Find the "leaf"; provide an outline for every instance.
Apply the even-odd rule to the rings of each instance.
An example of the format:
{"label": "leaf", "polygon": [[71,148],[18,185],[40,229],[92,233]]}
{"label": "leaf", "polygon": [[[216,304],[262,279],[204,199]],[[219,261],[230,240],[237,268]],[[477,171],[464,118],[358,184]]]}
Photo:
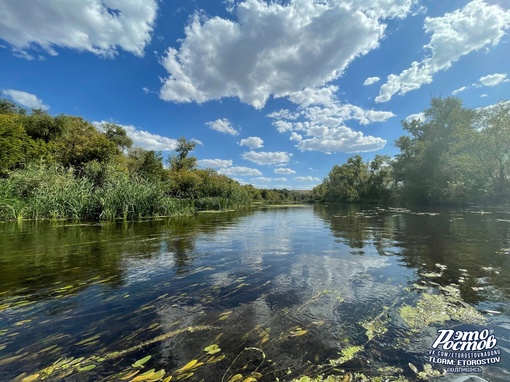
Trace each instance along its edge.
{"label": "leaf", "polygon": [[147,356],[137,361],[131,365],[134,368],[140,367],[141,366],[147,362],[152,356],[150,355]]}
{"label": "leaf", "polygon": [[151,369],[144,373],[139,375],[131,380],[130,382],[136,382],[145,381],[152,377],[155,373],[155,369]]}
{"label": "leaf", "polygon": [[233,376],[227,381],[230,382],[234,382],[239,381],[243,378],[242,374],[237,374]]}
{"label": "leaf", "polygon": [[217,346],[219,345],[214,344],[209,346],[208,346],[205,348],[204,349],[205,352],[210,355],[215,354],[221,351],[221,349]]}
{"label": "leaf", "polygon": [[309,331],[305,329],[301,329],[299,328],[295,330],[290,332],[289,335],[293,337],[302,336],[304,335]]}
{"label": "leaf", "polygon": [[37,380],[40,374],[38,373],[31,375],[24,378],[23,378],[21,382],[32,382],[36,380]]}
{"label": "leaf", "polygon": [[192,372],[188,372],[190,373],[187,373],[177,376],[176,380],[182,380],[187,379],[193,376],[195,374]]}
{"label": "leaf", "polygon": [[127,380],[133,377],[141,371],[139,370],[132,370],[134,371],[130,371],[126,374],[121,377],[118,378],[121,380]]}
{"label": "leaf", "polygon": [[162,381],[163,382],[170,382],[172,380],[173,376],[171,375],[169,376]]}
{"label": "leaf", "polygon": [[234,311],[229,311],[225,312],[221,314],[220,313],[219,320],[224,320],[228,319],[233,312]]}
{"label": "leaf", "polygon": [[418,369],[411,363],[408,364],[410,368],[414,373],[418,374]]}
{"label": "leaf", "polygon": [[195,364],[197,364],[198,360],[195,359],[189,362],[184,366],[180,369],[177,370],[176,373],[182,373],[191,369],[192,369]]}
{"label": "leaf", "polygon": [[155,373],[154,374],[152,377],[146,380],[148,382],[156,382],[161,380],[161,379],[165,374],[165,370],[163,369]]}
{"label": "leaf", "polygon": [[96,366],[95,364],[91,364],[80,368],[78,368],[78,372],[81,372],[93,370]]}

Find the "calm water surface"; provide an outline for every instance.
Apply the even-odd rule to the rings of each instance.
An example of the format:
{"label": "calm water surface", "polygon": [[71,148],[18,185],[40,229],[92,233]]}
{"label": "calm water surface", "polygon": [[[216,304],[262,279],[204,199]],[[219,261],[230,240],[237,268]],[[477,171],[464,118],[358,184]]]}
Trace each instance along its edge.
{"label": "calm water surface", "polygon": [[[167,377],[192,360],[198,361],[186,380],[225,381],[233,375],[260,371],[259,381],[290,380],[300,375],[334,371],[319,368],[348,346],[364,345],[357,357],[343,365],[342,369],[377,374],[378,367],[397,366],[411,380],[416,377],[407,364],[411,363],[421,370],[439,328],[457,328],[458,322],[449,321],[412,333],[399,316],[399,309],[405,304],[413,305],[422,292],[435,293],[440,285],[458,284],[463,299],[487,317],[486,325],[470,328],[493,330],[501,356],[500,363],[482,367],[481,376],[491,381],[510,381],[510,210],[497,209],[482,211],[478,209],[421,211],[343,207],[310,206],[202,215],[177,219],[115,224],[75,224],[44,222],[0,222],[0,381],[21,380],[59,361],[86,357],[80,366],[94,365],[94,370],[55,372],[48,380],[89,381],[114,380],[119,372],[132,370],[131,364],[150,354],[143,370],[164,370]],[[361,323],[383,317],[387,331],[370,339]],[[203,349],[213,344],[221,349],[212,359]],[[451,380],[459,376],[449,373],[440,380]],[[432,281],[429,273],[439,273]]]}

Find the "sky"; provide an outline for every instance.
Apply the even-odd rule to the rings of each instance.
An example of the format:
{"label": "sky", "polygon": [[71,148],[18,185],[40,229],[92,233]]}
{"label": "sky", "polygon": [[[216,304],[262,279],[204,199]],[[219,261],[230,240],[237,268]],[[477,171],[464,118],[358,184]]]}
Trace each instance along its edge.
{"label": "sky", "polygon": [[161,152],[165,158],[173,154],[179,137],[197,142],[194,152],[200,168],[211,168],[240,182],[262,188],[310,189],[321,183],[335,164],[340,165],[357,153],[369,162],[376,154],[393,156],[399,153],[393,142],[405,132],[400,121],[421,117],[433,97],[457,96],[470,108],[489,106],[510,97],[510,0],[372,0],[217,0],[5,0],[0,3],[0,96],[28,108],[40,108],[55,116],[62,114],[80,116],[98,126],[105,121],[124,126],[136,146]]}

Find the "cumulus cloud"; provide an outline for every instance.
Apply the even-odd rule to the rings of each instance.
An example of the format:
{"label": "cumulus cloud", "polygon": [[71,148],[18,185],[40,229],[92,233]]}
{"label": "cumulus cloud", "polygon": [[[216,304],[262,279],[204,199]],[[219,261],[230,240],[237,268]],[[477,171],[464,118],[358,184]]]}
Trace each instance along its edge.
{"label": "cumulus cloud", "polygon": [[[272,122],[280,133],[291,132],[289,140],[297,142],[296,146],[302,151],[320,151],[328,153],[335,152],[352,152],[375,151],[385,146],[386,140],[379,138],[365,135],[344,125],[346,121],[354,120],[363,125],[379,122],[383,122],[395,116],[394,112],[365,109],[351,104],[342,104],[332,95],[321,104],[303,106],[299,104],[299,116],[284,110],[271,113],[267,116],[276,119]],[[287,120],[287,116],[292,117]]]}
{"label": "cumulus cloud", "polygon": [[367,152],[379,150],[385,146],[386,140],[378,137],[366,136],[361,132],[357,132],[345,126],[340,126],[333,128],[323,128],[321,133],[318,129],[313,137],[309,138],[303,139],[295,146],[302,151],[319,151],[328,153],[339,152],[351,153],[356,152]]}
{"label": "cumulus cloud", "polygon": [[363,85],[366,86],[368,86],[378,82],[381,79],[378,77],[369,77],[364,81]]}
{"label": "cumulus cloud", "polygon": [[418,89],[424,84],[432,83],[433,75],[439,71],[448,69],[461,57],[485,47],[489,48],[498,44],[510,25],[510,10],[505,10],[498,5],[490,5],[481,0],[473,0],[463,8],[436,18],[426,17],[424,27],[425,32],[431,34],[431,41],[423,47],[432,53],[420,62],[413,62],[410,68],[404,70],[398,75],[390,74],[375,100],[377,102],[387,102],[396,94],[402,95],[412,90]]}
{"label": "cumulus cloud", "polygon": [[294,141],[298,141],[298,142],[302,140],[303,139],[302,135],[298,134],[297,133],[293,131],[290,136],[289,140]]}
{"label": "cumulus cloud", "polygon": [[297,173],[293,170],[288,168],[277,168],[273,171],[277,174],[292,174]]}
{"label": "cumulus cloud", "polygon": [[405,121],[410,122],[414,121],[412,120],[425,121],[425,113],[421,112],[421,113],[412,114],[406,117],[405,120]]}
{"label": "cumulus cloud", "polygon": [[320,181],[320,179],[316,177],[308,176],[299,176],[294,178],[294,180],[301,182],[305,182],[306,181],[310,182],[315,181]]}
{"label": "cumulus cloud", "polygon": [[500,73],[496,73],[496,74],[489,75],[481,77],[479,80],[482,85],[492,87],[498,85],[503,82],[507,82],[510,81],[506,78],[507,74]]}
{"label": "cumulus cloud", "polygon": [[236,166],[232,167],[224,168],[217,171],[221,174],[223,174],[229,176],[235,175],[240,176],[260,176],[263,174],[257,169],[239,166]]}
{"label": "cumulus cloud", "polygon": [[335,94],[338,90],[338,86],[329,85],[321,88],[308,88],[295,92],[288,93],[287,96],[293,103],[300,105],[300,107],[305,108],[311,105],[326,105],[330,104],[335,101],[336,97]]}
{"label": "cumulus cloud", "polygon": [[240,140],[239,145],[248,147],[252,149],[258,148],[262,148],[263,146],[263,141],[261,138],[257,137],[248,137],[248,138]]}
{"label": "cumulus cloud", "polygon": [[250,151],[243,154],[242,157],[245,159],[260,165],[268,165],[288,163],[290,161],[292,154],[285,152],[260,152]]}
{"label": "cumulus cloud", "polygon": [[467,89],[469,88],[467,86],[463,86],[453,91],[452,94],[455,95],[466,90]]}
{"label": "cumulus cloud", "polygon": [[64,1],[32,0],[30,1],[0,1],[0,12],[2,19],[0,26],[0,37],[11,45],[17,55],[30,59],[34,58],[30,51],[41,50],[51,55],[57,55],[56,48],[68,48],[89,52],[106,57],[116,56],[118,47],[137,56],[143,56],[145,46],[150,42],[158,7],[157,0],[68,0]]}
{"label": "cumulus cloud", "polygon": [[210,127],[213,130],[223,133],[231,135],[235,135],[234,136],[239,134],[239,132],[233,128],[229,120],[225,118],[221,119],[217,119],[216,121],[207,122],[206,125]]}
{"label": "cumulus cloud", "polygon": [[198,165],[205,168],[224,168],[232,166],[233,162],[232,160],[214,159],[203,159],[197,161]]}
{"label": "cumulus cloud", "polygon": [[[172,151],[176,149],[178,144],[177,140],[151,133],[147,131],[141,130],[132,125],[126,125],[116,124],[122,127],[126,131],[128,136],[132,139],[135,146],[141,147],[147,150],[162,151]],[[98,128],[104,124],[111,122],[103,121],[99,122],[95,121],[91,123]]]}
{"label": "cumulus cloud", "polygon": [[1,92],[11,98],[13,101],[21,105],[30,109],[35,109],[48,110],[49,106],[43,103],[43,101],[33,94],[22,91],[10,89],[5,89]]}
{"label": "cumulus cloud", "polygon": [[184,37],[179,48],[168,48],[161,62],[169,74],[160,90],[160,97],[164,100],[176,102],[194,102],[201,103],[226,97],[237,97],[243,102],[261,109],[270,96],[279,97],[290,96],[304,89],[320,88],[341,76],[346,68],[356,57],[366,54],[377,47],[386,27],[381,21],[385,18],[404,17],[412,10],[415,0],[386,0],[372,4],[359,0],[352,2],[314,1],[291,0],[287,2],[268,2],[260,0],[244,0],[231,7],[232,19],[218,17],[206,18],[197,14],[186,28]]}
{"label": "cumulus cloud", "polygon": [[282,181],[286,181],[288,180],[284,177],[277,178],[259,177],[255,177],[257,178],[252,178],[251,181],[256,182],[269,182]]}

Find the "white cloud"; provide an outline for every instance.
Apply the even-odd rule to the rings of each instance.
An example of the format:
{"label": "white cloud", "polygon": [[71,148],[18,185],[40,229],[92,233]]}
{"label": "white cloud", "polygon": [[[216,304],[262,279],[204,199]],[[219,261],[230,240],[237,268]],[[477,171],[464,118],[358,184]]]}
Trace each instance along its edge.
{"label": "white cloud", "polygon": [[508,82],[507,78],[506,80],[507,74],[499,73],[495,73],[497,74],[488,75],[480,78],[479,80],[482,85],[492,87],[497,85],[503,82]]}
{"label": "white cloud", "polygon": [[245,167],[229,167],[222,169],[218,170],[219,173],[230,176],[232,175],[243,176],[260,176],[263,174],[257,169]]}
{"label": "white cloud", "polygon": [[206,125],[207,125],[213,130],[223,133],[231,135],[235,135],[234,136],[239,134],[239,132],[233,128],[229,120],[225,118],[221,119],[217,119],[216,121],[207,122]]}
{"label": "white cloud", "polygon": [[242,157],[245,159],[260,165],[268,165],[286,163],[290,161],[292,154],[285,152],[259,152],[251,151],[243,154]]}
{"label": "white cloud", "polygon": [[452,95],[455,95],[466,90],[467,89],[469,88],[467,86],[463,86],[457,89],[452,92]]}
{"label": "white cloud", "polygon": [[35,58],[28,51],[33,50],[42,50],[51,55],[57,55],[56,48],[67,48],[90,52],[106,57],[114,57],[117,53],[117,47],[139,56],[143,55],[144,49],[151,39],[158,6],[156,0],[71,0],[61,1],[39,0],[29,1],[0,1],[0,12],[2,19],[0,26],[0,38],[8,42],[13,48],[16,54],[29,59]]}
{"label": "white cloud", "polygon": [[381,79],[378,77],[369,77],[364,81],[363,85],[366,86],[368,86],[378,82]]}
{"label": "white cloud", "polygon": [[413,62],[410,68],[403,71],[398,75],[390,74],[375,100],[377,102],[388,102],[396,93],[402,95],[421,86],[432,82],[433,75],[439,71],[448,69],[455,62],[465,55],[483,48],[497,45],[510,25],[510,10],[505,10],[498,5],[489,5],[481,0],[473,0],[463,8],[436,18],[426,17],[424,26],[425,32],[432,34],[430,42],[424,48],[430,50],[431,54],[420,62]]}
{"label": "white cloud", "polygon": [[343,104],[331,97],[329,104],[300,107],[300,119],[285,120],[286,115],[295,116],[290,113],[284,112],[270,113],[268,117],[281,118],[273,122],[280,133],[291,132],[290,140],[298,142],[296,146],[302,151],[320,151],[329,153],[334,152],[351,152],[374,151],[383,147],[387,143],[384,139],[365,135],[345,126],[344,121],[355,120],[364,125],[377,122],[382,122],[396,115],[388,111],[369,110],[350,104]]}
{"label": "white cloud", "polygon": [[[128,136],[132,139],[135,146],[141,147],[147,150],[162,151],[172,151],[176,149],[178,142],[177,140],[150,133],[148,131],[140,130],[132,125],[126,125],[116,124],[126,130]],[[99,122],[95,121],[91,123],[98,128],[105,123],[109,123],[111,122],[103,121]]]}
{"label": "white cloud", "polygon": [[49,106],[43,103],[43,101],[33,94],[22,91],[10,89],[5,89],[1,92],[6,95],[10,97],[14,101],[19,104],[25,107],[32,109],[37,109],[48,110]]}
{"label": "white cloud", "polygon": [[425,113],[421,112],[421,113],[412,114],[406,117],[405,120],[405,121],[410,122],[414,121],[412,120],[425,121]]}
{"label": "white cloud", "polygon": [[479,97],[484,98],[489,96],[487,94],[483,94]]}
{"label": "white cloud", "polygon": [[320,179],[316,177],[308,176],[299,176],[294,178],[294,180],[301,182],[310,181],[308,182],[316,181],[320,181]]}
{"label": "white cloud", "polygon": [[214,17],[206,19],[197,14],[185,29],[185,36],[178,49],[168,48],[161,63],[169,73],[160,92],[160,97],[168,101],[201,103],[226,97],[237,97],[243,102],[261,109],[270,96],[279,97],[289,96],[298,97],[295,93],[307,89],[320,88],[341,76],[346,68],[356,57],[366,54],[377,47],[386,27],[380,20],[384,18],[405,17],[411,10],[415,0],[386,0],[368,6],[366,1],[343,2],[291,0],[287,2],[268,2],[260,0],[244,0],[231,9],[233,20]]}
{"label": "white cloud", "polygon": [[232,160],[214,159],[203,159],[197,161],[198,165],[205,168],[224,168],[232,166],[233,162]]}
{"label": "white cloud", "polygon": [[289,140],[294,141],[298,141],[298,142],[302,140],[303,139],[302,135],[298,134],[297,133],[293,131],[290,136]]}
{"label": "white cloud", "polygon": [[277,178],[259,177],[255,177],[257,178],[252,178],[251,181],[257,182],[269,182],[282,181],[286,181],[288,180],[284,177]]}
{"label": "white cloud", "polygon": [[248,138],[240,140],[239,145],[244,146],[246,146],[252,149],[258,148],[262,148],[264,143],[262,139],[258,137],[248,137]]}
{"label": "white cloud", "polygon": [[297,173],[293,170],[288,168],[277,168],[273,171],[277,174],[292,174]]}
{"label": "white cloud", "polygon": [[299,91],[286,94],[290,100],[294,103],[299,105],[304,108],[313,105],[326,105],[330,104],[336,100],[335,92],[338,90],[338,86],[331,85],[320,88],[307,88]]}
{"label": "white cloud", "polygon": [[299,118],[302,114],[302,112],[301,111],[295,112],[291,112],[290,110],[286,109],[279,109],[281,110],[271,112],[271,113],[267,115],[269,117],[275,119],[280,119],[295,120]]}
{"label": "white cloud", "polygon": [[347,153],[376,151],[384,147],[386,143],[386,140],[376,137],[366,136],[361,132],[356,132],[349,128],[344,126],[341,126],[333,128],[328,128],[324,129],[323,133],[300,141],[296,146],[302,151],[319,151],[327,153],[338,152],[343,152]]}

